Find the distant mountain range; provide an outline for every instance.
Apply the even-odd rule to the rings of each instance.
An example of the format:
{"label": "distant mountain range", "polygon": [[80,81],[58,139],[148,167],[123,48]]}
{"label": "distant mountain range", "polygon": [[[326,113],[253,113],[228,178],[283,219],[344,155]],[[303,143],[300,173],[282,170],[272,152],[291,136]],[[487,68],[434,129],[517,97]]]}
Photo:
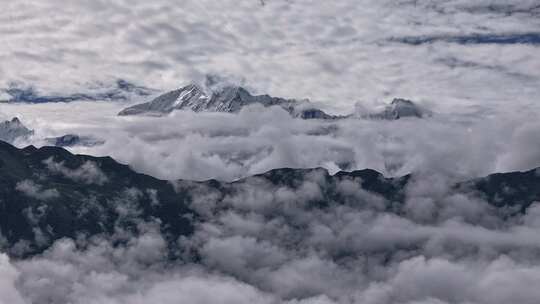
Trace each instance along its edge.
{"label": "distant mountain range", "polygon": [[[121,116],[136,115],[159,116],[166,115],[176,110],[190,110],[194,112],[219,112],[236,113],[246,106],[255,105],[260,105],[264,107],[279,106],[296,118],[332,120],[350,118],[394,120],[407,117],[420,118],[430,116],[431,112],[409,100],[400,98],[396,98],[382,111],[378,113],[369,113],[341,115],[332,115],[318,108],[307,99],[302,100],[274,97],[267,95],[253,95],[246,89],[240,86],[232,85],[222,85],[208,84],[217,81],[208,75],[205,87],[196,84],[192,84],[163,94],[147,102],[134,105],[124,109],[117,114]],[[44,103],[82,101],[129,101],[135,96],[142,97],[154,95],[157,91],[122,80],[117,80],[113,85],[90,89],[89,93],[59,94],[44,95],[39,93],[34,87],[17,84],[13,84],[3,90],[3,95],[9,97],[0,102],[19,103]]]}
{"label": "distant mountain range", "polygon": [[[382,174],[369,169],[350,172],[340,172],[332,176],[324,169],[278,169],[230,183],[213,180],[197,182],[183,180],[167,181],[140,174],[108,157],[94,157],[83,155],[75,155],[59,147],[43,147],[38,149],[32,146],[20,150],[5,142],[0,142],[0,229],[5,247],[12,256],[26,256],[41,252],[56,240],[64,237],[77,238],[83,236],[108,235],[120,228],[127,231],[135,230],[140,220],[158,220],[169,245],[171,259],[176,257],[179,237],[192,234],[200,218],[198,212],[191,207],[194,200],[201,199],[201,193],[213,193],[208,198],[216,201],[216,205],[243,189],[259,184],[268,187],[282,190],[299,191],[306,180],[316,181],[317,192],[322,194],[307,199],[306,205],[315,210],[327,208],[331,204],[350,204],[350,193],[345,190],[354,186],[386,202],[380,208],[398,214],[405,208],[406,188],[414,178],[410,175],[397,178],[385,178]],[[484,198],[488,203],[504,212],[524,212],[534,201],[540,201],[540,168],[531,171],[496,174],[455,184],[452,188],[452,192]]]}
{"label": "distant mountain range", "polygon": [[[236,113],[246,106],[255,105],[260,105],[264,107],[279,106],[288,112],[294,117],[305,119],[318,119],[331,120],[349,118],[355,115],[331,115],[316,107],[307,100],[286,99],[267,95],[253,95],[243,87],[235,86],[226,86],[208,93],[198,85],[191,84],[179,89],[165,93],[148,102],[135,105],[127,108],[117,114],[121,116],[136,115],[163,116],[177,110],[190,110],[194,112],[217,112]],[[407,117],[421,118],[430,115],[428,111],[409,100],[403,99],[395,99],[383,112],[364,115],[360,118],[394,120]]]}
{"label": "distant mountain range", "polygon": [[19,119],[15,117],[11,120],[0,122],[0,140],[11,143],[15,142],[18,139],[24,139],[29,137],[33,135],[34,131],[29,129],[25,126],[22,123]]}
{"label": "distant mountain range", "polygon": [[150,115],[159,116],[168,114],[176,110],[190,110],[196,112],[220,112],[235,113],[240,111],[243,107],[258,104],[266,107],[275,106],[279,106],[286,110],[294,116],[306,119],[316,118],[329,119],[338,118],[313,107],[308,101],[299,101],[292,99],[287,99],[265,95],[253,95],[244,88],[237,86],[227,86],[209,94],[199,86],[194,84],[190,84],[177,90],[172,91],[159,96],[151,101],[126,108],[119,113],[120,116],[135,115]]}
{"label": "distant mountain range", "polygon": [[[11,120],[0,122],[0,140],[13,144],[18,140],[26,140],[34,135],[34,131],[28,128],[16,117]],[[61,147],[85,146],[87,147],[100,145],[104,143],[103,140],[90,136],[86,136],[74,134],[66,134],[66,135],[55,137],[45,138],[45,142],[50,145]]]}

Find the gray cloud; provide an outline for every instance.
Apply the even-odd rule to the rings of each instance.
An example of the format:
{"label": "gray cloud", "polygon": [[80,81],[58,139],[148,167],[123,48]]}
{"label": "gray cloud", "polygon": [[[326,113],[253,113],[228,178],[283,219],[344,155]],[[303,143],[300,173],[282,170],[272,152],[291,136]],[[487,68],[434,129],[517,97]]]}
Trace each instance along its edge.
{"label": "gray cloud", "polygon": [[61,162],[55,162],[53,158],[50,158],[42,162],[47,166],[49,171],[53,174],[59,174],[67,178],[71,179],[75,181],[80,182],[87,184],[93,184],[102,185],[108,181],[107,177],[101,170],[97,164],[91,161],[87,161],[77,168],[73,169],[67,167]]}
{"label": "gray cloud", "polygon": [[[411,99],[434,111],[432,118],[394,121],[349,120],[330,122],[296,120],[280,109],[248,108],[238,114],[177,112],[165,118],[116,117],[119,110],[139,99],[122,102],[80,102],[32,105],[2,105],[0,116],[9,119],[16,116],[36,132],[31,139],[16,144],[45,144],[45,138],[67,134],[90,134],[107,141],[101,146],[72,148],[73,152],[112,157],[141,172],[168,179],[235,179],[280,167],[324,167],[331,170],[373,168],[392,176],[415,172],[415,180],[405,189],[406,203],[400,207],[360,188],[357,181],[343,181],[337,188],[348,198],[340,205],[329,199],[326,207],[311,203],[321,196],[321,172],[315,171],[297,187],[277,186],[261,177],[237,183],[224,198],[203,184],[191,184],[198,192],[191,205],[199,213],[195,234],[177,239],[183,261],[168,261],[166,243],[157,220],[139,221],[141,211],[134,202],[149,189],[127,189],[113,199],[119,219],[113,236],[94,235],[56,241],[47,251],[32,258],[12,258],[0,253],[0,303],[358,303],[379,304],[402,303],[470,304],[537,303],[540,295],[534,287],[540,284],[540,206],[536,202],[522,214],[493,207],[472,193],[455,193],[449,187],[454,181],[498,171],[524,170],[540,166],[538,130],[540,74],[538,43],[519,43],[508,33],[530,33],[533,41],[540,25],[536,0],[509,3],[501,0],[463,1],[357,1],[319,2],[307,0],[229,1],[80,1],[6,1],[0,20],[0,34],[6,46],[0,49],[0,89],[16,85],[33,88],[39,96],[72,96],[104,87],[121,79],[159,90],[173,89],[192,80],[202,82],[207,74],[219,74],[252,88],[255,92],[287,97],[310,98],[328,112],[372,111],[397,96]],[[84,183],[106,184],[107,178],[92,162],[75,169],[51,160],[46,163],[53,172]],[[30,180],[19,182],[18,190],[45,203],[58,194]],[[37,228],[45,205],[24,209],[36,242],[47,245],[46,231]],[[1,248],[16,257],[29,243],[21,241],[11,248]],[[100,211],[88,197],[87,212]],[[120,228],[119,222],[129,222],[134,231]],[[406,44],[408,37],[420,37],[418,43]]]}
{"label": "gray cloud", "polygon": [[278,167],[324,167],[332,171],[372,168],[389,175],[402,175],[412,172],[436,173],[461,179],[486,175],[495,172],[531,169],[540,166],[536,135],[539,127],[535,120],[540,110],[536,106],[509,112],[499,109],[474,108],[454,114],[439,113],[424,119],[406,119],[395,121],[376,121],[361,119],[353,119],[331,122],[293,119],[284,111],[278,108],[248,108],[238,114],[176,112],[166,117],[116,117],[123,104],[77,102],[68,104],[6,105],[1,110],[8,115],[17,115],[36,133],[31,140],[20,144],[44,145],[46,138],[67,134],[88,134],[106,141],[102,146],[70,148],[72,152],[102,156],[111,156],[121,162],[129,164],[135,170],[165,179],[202,179],[215,178],[229,180],[264,172]]}
{"label": "gray cloud", "polygon": [[60,195],[56,189],[43,189],[43,186],[40,185],[31,180],[24,180],[17,183],[15,190],[19,191],[28,196],[40,200],[50,200],[58,197]]}
{"label": "gray cloud", "polygon": [[[214,194],[215,190],[202,183],[180,184],[202,194],[194,197],[192,206],[199,214],[195,234],[178,239],[178,249],[184,252],[182,261],[167,260],[167,243],[161,234],[159,221],[137,219],[137,211],[129,203],[129,195],[137,195],[135,189],[131,189],[121,210],[135,225],[135,231],[126,231],[119,226],[111,237],[102,235],[58,240],[45,252],[32,258],[9,260],[5,254],[0,254],[0,287],[2,300],[18,303],[51,302],[56,303],[174,303],[180,300],[192,303],[434,303],[534,303],[540,295],[533,287],[540,282],[538,263],[540,255],[540,239],[538,235],[540,216],[538,203],[534,204],[523,214],[507,215],[504,210],[493,207],[472,194],[462,193],[459,198],[443,181],[433,188],[430,178],[418,178],[407,191],[407,204],[394,211],[384,199],[362,189],[358,182],[344,180],[336,187],[348,198],[338,205],[328,196],[324,206],[313,203],[322,197],[323,171],[315,170],[294,186],[277,185],[261,177],[234,183],[224,197]],[[431,216],[407,212],[408,204],[421,199],[431,199],[433,204]]]}
{"label": "gray cloud", "polygon": [[[359,121],[330,124],[293,121],[278,111],[245,111],[238,116],[179,113],[159,121],[144,118],[116,119],[114,112],[141,99],[118,103],[75,103],[31,107],[3,105],[1,116],[18,116],[38,133],[30,143],[44,145],[43,138],[75,133],[95,135],[108,141],[103,147],[75,148],[75,152],[112,156],[140,171],[164,178],[204,179],[208,178],[233,179],[279,167],[325,167],[333,171],[369,167],[389,174],[398,175],[425,168],[461,176],[478,176],[497,171],[522,170],[540,165],[535,136],[538,126],[533,123],[538,114],[537,98],[540,80],[537,44],[485,43],[471,45],[440,41],[436,43],[415,45],[388,42],[388,38],[495,36],[510,33],[536,33],[538,26],[535,1],[526,1],[515,4],[492,0],[470,3],[466,1],[348,1],[326,4],[309,1],[269,1],[263,6],[257,1],[236,2],[184,1],[180,5],[161,0],[150,3],[97,1],[92,4],[78,1],[65,5],[55,1],[41,1],[35,5],[9,4],[0,31],[10,44],[0,51],[0,56],[6,57],[2,79],[6,84],[20,82],[34,87],[46,96],[82,93],[101,83],[115,83],[119,78],[161,90],[172,89],[192,80],[202,82],[208,73],[218,73],[252,88],[255,92],[287,97],[310,98],[328,112],[350,112],[354,105],[359,113],[379,109],[394,97],[410,98],[438,114],[435,118],[424,121],[405,121],[393,123]],[[32,58],[14,56],[23,51],[40,55],[39,64],[31,65]],[[45,12],[53,9],[56,17],[43,19]],[[28,48],[27,43],[50,46]]]}
{"label": "gray cloud", "polygon": [[[201,81],[207,73],[227,74],[242,78],[257,91],[285,97],[309,98],[326,103],[329,108],[339,111],[357,101],[370,105],[395,97],[431,101],[442,106],[456,106],[456,100],[464,104],[503,104],[510,100],[514,103],[531,104],[537,95],[540,76],[534,66],[538,66],[538,45],[508,44],[457,45],[449,44],[411,46],[386,42],[387,38],[416,37],[466,37],[477,34],[488,38],[514,33],[536,33],[539,25],[535,0],[509,4],[499,0],[465,1],[341,1],[337,3],[322,3],[304,0],[296,1],[274,0],[261,7],[259,1],[184,1],[175,4],[167,0],[149,2],[139,1],[99,1],[89,4],[83,1],[74,1],[69,4],[53,0],[43,1],[7,4],[1,22],[0,33],[8,45],[0,51],[3,64],[1,81],[5,87],[14,82],[21,82],[35,87],[43,93],[77,93],[100,82],[113,83],[119,78],[157,89],[172,89],[192,80]],[[484,70],[470,66],[457,69],[440,64],[440,59],[449,57],[483,66],[503,66],[503,71]],[[50,10],[55,12],[54,18],[45,17]],[[516,75],[526,75],[529,80],[525,81]]]}
{"label": "gray cloud", "polygon": [[[273,185],[262,180],[238,183],[231,195],[212,205],[212,189],[201,189],[201,193],[208,194],[193,202],[206,216],[191,242],[192,247],[199,248],[203,264],[255,285],[266,292],[277,294],[283,299],[300,299],[324,295],[340,303],[490,303],[514,301],[521,303],[533,303],[539,295],[526,287],[526,280],[539,281],[538,270],[531,267],[539,256],[540,240],[536,235],[536,207],[532,207],[525,216],[507,220],[495,209],[476,197],[465,195],[459,198],[443,185],[439,190],[424,186],[430,183],[430,178],[414,183],[408,195],[408,201],[413,202],[423,198],[433,199],[433,214],[428,218],[400,212],[393,214],[382,209],[380,200],[346,184],[340,187],[351,194],[350,204],[334,205],[330,198],[327,202],[329,206],[320,208],[308,204],[317,197],[319,176],[315,173],[302,184],[294,188]],[[504,281],[507,288],[494,296],[486,291]]]}

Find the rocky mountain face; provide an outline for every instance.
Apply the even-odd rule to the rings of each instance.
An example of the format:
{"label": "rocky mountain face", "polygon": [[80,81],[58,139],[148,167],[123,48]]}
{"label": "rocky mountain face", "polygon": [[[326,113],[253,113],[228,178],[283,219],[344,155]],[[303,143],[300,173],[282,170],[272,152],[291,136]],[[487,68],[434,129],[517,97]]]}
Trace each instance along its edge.
{"label": "rocky mountain face", "polygon": [[[13,143],[19,139],[27,139],[34,134],[34,130],[29,129],[16,117],[11,120],[5,121],[0,123],[0,141],[4,141],[9,143]],[[102,145],[104,141],[95,137],[73,134],[68,134],[57,137],[45,138],[45,142],[49,145],[61,147],[86,146],[87,147]]]}
{"label": "rocky mountain face", "polygon": [[22,149],[18,149],[4,142],[0,142],[0,229],[2,237],[13,255],[23,256],[43,250],[54,240],[64,237],[76,238],[83,235],[93,236],[103,234],[112,234],[118,229],[129,231],[136,228],[138,220],[157,218],[164,224],[164,235],[171,236],[171,242],[180,236],[189,234],[193,229],[188,216],[192,212],[185,203],[185,195],[176,192],[171,184],[133,171],[127,166],[120,164],[108,157],[99,158],[80,155],[74,155],[59,147],[45,147],[38,149],[32,146]]}
{"label": "rocky mountain face", "polygon": [[25,126],[22,123],[19,119],[15,117],[11,120],[5,121],[0,123],[0,140],[11,143],[18,139],[22,139],[27,138],[33,135],[34,131],[29,129]]}
{"label": "rocky mountain face", "polygon": [[409,100],[400,98],[395,98],[381,113],[370,114],[365,117],[372,119],[395,120],[408,117],[418,118],[422,118],[430,115],[429,111],[417,105],[413,102]]}
{"label": "rocky mountain face", "polygon": [[[177,110],[190,110],[194,112],[220,112],[235,113],[240,111],[243,107],[256,104],[262,105],[263,107],[280,106],[294,117],[304,119],[316,119],[331,120],[349,118],[354,115],[330,115],[317,108],[307,100],[301,101],[293,99],[287,99],[265,95],[253,95],[244,88],[237,86],[227,86],[213,90],[210,94],[194,83],[177,90],[171,91],[159,96],[151,101],[129,107],[118,113],[119,116],[138,115],[161,116]],[[408,117],[420,118],[427,117],[431,113],[409,100],[396,98],[382,112],[360,116],[365,119],[374,119],[395,120]]]}
{"label": "rocky mountain face", "polygon": [[188,109],[188,108],[194,111],[199,111],[205,108],[209,100],[208,96],[196,85],[189,85],[187,86],[161,95],[149,102],[136,105],[122,110],[118,115],[124,116],[131,115],[138,115],[142,114],[149,115],[154,115],[158,116],[169,113],[175,110]]}
{"label": "rocky mountain face", "polygon": [[256,104],[266,107],[275,106],[279,106],[288,111],[291,115],[305,119],[330,119],[335,117],[324,112],[309,105],[307,101],[300,101],[268,96],[270,95],[253,95],[244,88],[236,86],[227,86],[214,91],[208,94],[199,86],[192,84],[179,89],[169,92],[159,96],[150,102],[140,104],[129,107],[121,111],[118,115],[122,116],[133,115],[151,115],[160,116],[170,113],[175,110],[190,110],[196,112],[220,112],[235,113],[240,111],[243,107]]}
{"label": "rocky mountain face", "polygon": [[[65,237],[77,239],[108,235],[121,236],[123,232],[137,233],[145,223],[157,221],[166,241],[171,258],[181,258],[182,238],[190,236],[212,211],[209,206],[234,206],[241,212],[242,206],[253,194],[256,199],[253,203],[260,203],[266,197],[284,197],[288,201],[302,198],[299,202],[307,216],[311,212],[319,213],[334,210],[340,206],[370,204],[389,213],[400,214],[404,212],[409,188],[415,177],[410,175],[397,178],[387,178],[374,170],[362,170],[350,172],[340,172],[332,176],[324,169],[278,169],[230,183],[213,180],[198,182],[181,180],[175,181],[164,181],[136,172],[108,157],[94,157],[82,155],[74,155],[59,147],[43,147],[39,149],[32,146],[20,149],[0,141],[0,245],[13,256],[26,256],[41,252],[57,240]],[[532,203],[540,200],[540,170],[505,173],[459,183],[449,188],[453,195],[472,196],[485,201],[502,212],[525,212]],[[280,213],[287,214],[291,209],[285,205]],[[270,208],[260,205],[260,212]],[[268,209],[270,218],[276,214]],[[262,196],[256,196],[257,191],[262,191]],[[271,208],[281,208],[273,203]]]}

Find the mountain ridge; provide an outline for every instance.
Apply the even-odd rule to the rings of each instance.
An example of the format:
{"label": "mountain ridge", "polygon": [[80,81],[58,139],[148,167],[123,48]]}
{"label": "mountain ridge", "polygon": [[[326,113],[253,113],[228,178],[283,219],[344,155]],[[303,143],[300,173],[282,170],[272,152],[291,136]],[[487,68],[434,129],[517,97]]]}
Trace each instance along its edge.
{"label": "mountain ridge", "polygon": [[[229,85],[213,89],[206,90],[196,84],[190,84],[179,89],[167,92],[147,102],[134,105],[121,110],[117,115],[122,116],[138,115],[159,116],[166,115],[176,110],[190,110],[197,113],[202,112],[216,112],[237,113],[244,107],[256,104],[266,107],[278,106],[288,112],[292,117],[304,119],[311,119],[334,120],[354,117],[354,114],[344,115],[331,115],[318,108],[308,100],[289,99],[278,97],[273,97],[267,94],[259,95],[253,95],[246,89],[240,86]],[[408,117],[421,118],[428,116],[429,112],[408,99],[396,98],[380,113],[375,113],[359,116],[365,119],[374,119],[395,120]]]}
{"label": "mountain ridge", "polygon": [[[321,196],[307,196],[306,204],[315,208],[326,208],[331,204],[350,204],[350,193],[346,190],[353,186],[384,202],[384,208],[392,212],[398,212],[405,207],[408,185],[414,180],[415,174],[392,178],[386,177],[375,170],[367,169],[348,172],[342,171],[332,175],[324,168],[301,169],[281,168],[230,182],[215,180],[197,181],[181,180],[167,181],[133,171],[129,166],[116,162],[113,158],[73,154],[63,148],[48,146],[38,148],[31,146],[20,149],[0,140],[0,232],[12,256],[27,256],[42,252],[55,240],[66,237],[75,238],[86,235],[112,234],[119,230],[136,231],[140,221],[158,221],[169,245],[171,258],[177,258],[178,238],[192,233],[199,213],[194,201],[200,199],[201,193],[210,194],[213,200],[227,200],[230,195],[240,192],[246,187],[259,184],[298,192],[307,185]],[[456,183],[450,190],[465,195],[471,195],[485,199],[487,203],[502,210],[513,209],[517,212],[525,212],[532,203],[540,200],[540,168],[527,171],[493,174],[485,177]],[[30,217],[29,212],[38,214]]]}
{"label": "mountain ridge", "polygon": [[[280,106],[291,113],[295,113],[299,105],[303,103],[309,103],[306,101],[302,102],[292,99],[288,99],[270,96],[266,94],[262,95],[253,95],[247,90],[240,86],[227,86],[214,90],[205,91],[202,87],[195,84],[190,84],[179,89],[167,92],[146,103],[139,104],[126,108],[118,113],[119,116],[135,115],[146,114],[144,115],[160,116],[170,113],[175,110],[190,110],[194,112],[219,112],[236,113],[240,111],[243,107],[255,104],[259,104],[265,107],[276,106]],[[301,115],[301,111],[296,115]]]}

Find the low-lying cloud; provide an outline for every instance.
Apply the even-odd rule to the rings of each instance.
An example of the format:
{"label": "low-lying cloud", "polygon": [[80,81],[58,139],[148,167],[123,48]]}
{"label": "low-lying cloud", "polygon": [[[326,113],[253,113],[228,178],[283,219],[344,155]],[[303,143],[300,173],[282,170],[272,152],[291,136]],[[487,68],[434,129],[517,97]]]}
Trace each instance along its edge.
{"label": "low-lying cloud", "polygon": [[[119,216],[112,235],[82,235],[58,240],[43,253],[23,259],[28,242],[21,241],[6,249],[8,230],[0,233],[0,303],[256,303],[477,304],[538,303],[540,280],[540,201],[520,213],[509,207],[496,208],[472,193],[457,193],[450,188],[454,181],[504,171],[523,170],[540,167],[540,132],[538,99],[540,84],[540,64],[538,34],[540,10],[537,1],[469,0],[433,1],[325,1],[296,0],[238,1],[229,0],[83,1],[32,0],[3,2],[0,33],[5,44],[0,50],[0,101],[12,98],[7,89],[19,88],[38,97],[63,97],[71,103],[1,105],[0,119],[18,118],[36,134],[15,144],[46,145],[46,138],[74,134],[104,139],[104,145],[70,148],[71,152],[112,157],[138,171],[164,179],[233,180],[281,167],[323,167],[332,171],[372,168],[394,177],[415,171],[413,182],[404,190],[405,203],[399,206],[361,188],[356,180],[343,180],[337,187],[346,199],[338,204],[328,197],[321,206],[311,203],[323,197],[320,171],[316,170],[296,187],[278,186],[261,177],[237,182],[226,196],[205,184],[183,183],[193,188],[194,234],[178,238],[172,250],[158,219],[143,219],[135,201],[143,194],[151,196],[152,189],[128,189],[112,198]],[[121,88],[118,79],[160,91],[173,90],[192,81],[201,82],[207,74],[227,75],[256,92],[292,98],[309,98],[328,113],[349,113],[354,107],[360,114],[379,107],[396,97],[408,98],[435,112],[426,119],[311,121],[295,119],[279,108],[249,107],[237,114],[176,112],[163,118],[115,116],[122,108],[147,99],[137,93],[113,102],[76,102],[77,96],[104,96]],[[37,245],[50,245],[52,235],[42,217],[59,192],[34,177],[19,182],[14,190],[37,203],[22,211]],[[93,162],[74,168],[50,159],[45,163],[50,173],[84,185],[108,185],[109,180]],[[80,214],[101,210],[89,203]],[[129,222],[131,231],[123,228],[119,222]],[[171,249],[180,260],[168,259]]]}
{"label": "low-lying cloud", "polygon": [[[34,87],[37,94],[68,96],[112,85],[119,79],[161,90],[172,90],[191,81],[201,81],[208,73],[227,74],[243,79],[257,92],[286,97],[307,98],[324,102],[334,110],[341,110],[358,101],[371,105],[396,97],[437,102],[451,108],[457,104],[534,104],[540,79],[537,43],[520,43],[537,41],[539,22],[537,1],[530,0],[513,3],[498,0],[464,1],[360,1],[352,0],[328,3],[305,0],[273,0],[261,5],[259,0],[235,1],[186,0],[179,3],[168,0],[151,1],[95,1],[90,4],[85,1],[72,1],[69,5],[53,0],[6,3],[0,21],[0,33],[7,45],[1,51],[0,90],[14,86]],[[472,66],[451,67],[444,63],[450,58],[472,63]],[[403,41],[408,37],[420,37],[417,45],[389,42],[389,38]],[[485,37],[484,43],[464,44],[455,43],[475,36]],[[478,65],[495,67],[491,70],[479,69]]]}
{"label": "low-lying cloud", "polygon": [[[275,184],[261,176],[232,184],[224,196],[215,194],[218,190],[209,184],[179,183],[176,187],[189,187],[195,194],[190,206],[198,213],[194,235],[178,238],[177,245],[182,260],[167,259],[167,243],[161,233],[159,220],[139,220],[134,209],[130,220],[137,221],[136,231],[128,232],[119,226],[113,235],[82,236],[77,239],[60,239],[43,253],[27,259],[11,259],[0,253],[0,301],[12,303],[150,303],[176,303],[180,300],[192,303],[423,303],[449,304],[454,303],[535,303],[540,296],[537,289],[531,287],[540,283],[540,239],[537,232],[540,227],[540,207],[537,202],[522,213],[509,215],[505,210],[490,205],[472,193],[456,193],[443,184],[432,188],[432,179],[419,178],[407,186],[405,206],[392,206],[390,202],[361,188],[359,181],[343,179],[336,188],[347,198],[339,203],[326,196],[324,205],[312,204],[322,197],[323,170],[314,170],[292,186]],[[409,210],[410,205],[431,199],[432,205],[421,217],[417,212],[421,206]]]}
{"label": "low-lying cloud", "polygon": [[19,191],[28,196],[34,198],[41,200],[50,200],[58,197],[60,195],[56,189],[45,189],[40,185],[31,180],[23,180],[16,184],[15,190]]}
{"label": "low-lying cloud", "polygon": [[91,161],[87,161],[77,168],[73,169],[67,167],[61,162],[55,162],[53,158],[49,158],[43,162],[47,167],[49,171],[53,174],[58,174],[63,176],[69,179],[86,184],[93,184],[102,185],[108,181],[107,177],[101,170],[96,163]]}
{"label": "low-lying cloud", "polygon": [[[128,164],[137,171],[166,179],[193,179],[200,180],[212,178],[231,180],[282,167],[306,168],[324,167],[332,171],[372,168],[389,175],[399,176],[413,172],[435,173],[465,179],[503,171],[526,170],[540,166],[537,135],[540,125],[534,121],[540,111],[536,106],[511,113],[496,109],[488,112],[471,111],[461,114],[436,113],[432,117],[392,121],[357,119],[326,121],[294,119],[280,108],[249,107],[237,114],[219,113],[197,113],[177,111],[166,117],[117,117],[116,113],[123,105],[89,102],[78,102],[69,104],[7,105],[1,110],[9,116],[19,115],[24,123],[37,132],[31,140],[20,144],[47,145],[45,138],[67,134],[89,135],[106,141],[101,146],[69,148],[74,152],[102,156],[111,156],[121,162]],[[59,171],[76,176],[77,172],[62,171],[56,166]],[[101,177],[97,182],[105,182]]]}

